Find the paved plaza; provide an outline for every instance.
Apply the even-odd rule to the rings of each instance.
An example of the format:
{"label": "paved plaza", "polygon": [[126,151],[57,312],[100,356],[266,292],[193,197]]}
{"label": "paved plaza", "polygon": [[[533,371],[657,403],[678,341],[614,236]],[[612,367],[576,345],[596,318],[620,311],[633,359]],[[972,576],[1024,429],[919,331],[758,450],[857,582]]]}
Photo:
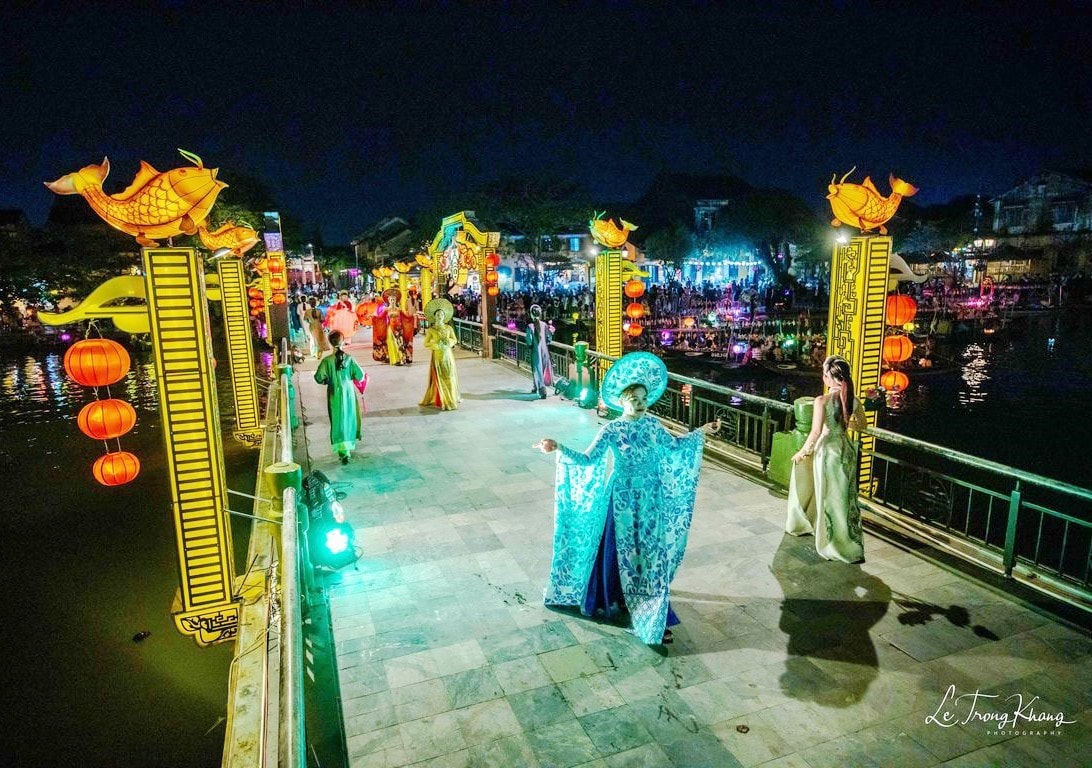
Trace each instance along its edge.
{"label": "paved plaza", "polygon": [[[417,406],[426,388],[428,353],[417,338],[417,362],[401,368],[371,361],[369,332],[361,330],[349,351],[370,375],[363,443],[349,465],[341,466],[330,450],[324,388],[313,382],[314,361],[298,367],[307,445],[297,445],[297,460],[334,480],[364,553],[356,567],[339,572],[329,587],[350,762],[362,768],[522,766],[843,768],[847,766],[1079,766],[1092,764],[1092,639],[963,575],[867,533],[863,566],[821,561],[810,538],[783,535],[785,498],[710,461],[704,462],[687,554],[673,586],[672,603],[682,622],[670,647],[647,647],[621,628],[543,607],[542,594],[550,564],[555,459],[530,447],[544,435],[584,449],[604,420],[557,397],[539,400],[525,374],[462,350],[456,351],[463,400],[459,410],[447,413]],[[1015,726],[985,719],[1020,709],[1027,715],[1062,715],[1073,724],[1019,721]],[[979,690],[981,699],[952,698]]]}

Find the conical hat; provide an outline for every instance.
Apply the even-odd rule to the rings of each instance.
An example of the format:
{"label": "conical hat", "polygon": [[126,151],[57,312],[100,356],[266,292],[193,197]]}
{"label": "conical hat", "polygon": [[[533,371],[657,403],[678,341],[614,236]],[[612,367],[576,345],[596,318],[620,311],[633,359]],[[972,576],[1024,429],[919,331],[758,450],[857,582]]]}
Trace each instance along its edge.
{"label": "conical hat", "polygon": [[430,300],[426,305],[424,309],[425,318],[430,320],[434,317],[436,312],[442,310],[445,315],[445,321],[453,319],[454,309],[450,301],[441,297],[437,297]]}
{"label": "conical hat", "polygon": [[392,296],[395,297],[396,302],[401,303],[401,293],[399,289],[391,287],[382,292],[382,298],[386,301]]}

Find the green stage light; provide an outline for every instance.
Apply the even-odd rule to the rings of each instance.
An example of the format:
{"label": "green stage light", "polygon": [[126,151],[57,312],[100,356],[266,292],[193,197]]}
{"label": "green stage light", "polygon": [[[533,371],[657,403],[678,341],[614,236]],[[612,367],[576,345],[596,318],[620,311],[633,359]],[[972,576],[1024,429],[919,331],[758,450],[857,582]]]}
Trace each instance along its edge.
{"label": "green stage light", "polygon": [[324,474],[315,470],[304,481],[304,498],[309,507],[307,537],[310,559],[314,567],[335,570],[354,563],[359,557],[353,528],[345,519],[344,509],[338,500],[331,484]]}

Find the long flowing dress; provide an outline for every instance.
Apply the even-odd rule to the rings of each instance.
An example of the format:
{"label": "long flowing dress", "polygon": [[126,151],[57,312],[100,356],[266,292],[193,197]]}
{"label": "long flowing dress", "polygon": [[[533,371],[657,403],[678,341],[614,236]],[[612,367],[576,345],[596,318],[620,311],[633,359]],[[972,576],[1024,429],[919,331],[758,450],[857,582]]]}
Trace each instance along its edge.
{"label": "long flowing dress", "polygon": [[387,338],[388,332],[388,313],[386,305],[379,304],[372,319],[372,337],[373,341],[372,352],[372,359],[378,362],[388,362],[388,356]]}
{"label": "long flowing dress", "polygon": [[[618,419],[604,426],[585,453],[559,445],[556,473],[555,525],[551,574],[543,597],[546,605],[577,606],[588,616],[619,602],[611,592],[618,589],[635,633],[645,644],[659,643],[669,622],[669,586],[684,556],[693,510],[705,436],[699,431],[674,438],[655,417],[645,416],[636,420]],[[614,454],[614,470],[607,476],[607,452]]]}
{"label": "long flowing dress", "polygon": [[319,359],[325,354],[332,350],[321,318],[313,315],[308,318],[308,327],[312,343],[311,348],[312,355]]}
{"label": "long flowing dress", "polygon": [[[860,512],[857,497],[857,446],[848,436],[837,416],[840,403],[835,396],[827,399],[823,412],[824,425],[812,455],[794,467],[790,480],[786,532],[795,535],[814,533],[816,550],[825,559],[855,563],[863,560],[864,555]],[[859,401],[854,399],[854,411],[862,407]]]}
{"label": "long flowing dress", "polygon": [[329,308],[324,321],[324,325],[329,332],[338,331],[342,334],[345,344],[350,343],[355,332],[357,323],[357,317],[349,301],[339,301]]}
{"label": "long flowing dress", "polygon": [[554,375],[549,351],[550,333],[548,324],[541,319],[537,320],[532,319],[526,329],[526,341],[530,348],[533,380],[533,390],[544,397],[547,388],[554,384]]}
{"label": "long flowing dress", "polygon": [[453,351],[456,341],[455,332],[449,325],[432,325],[426,330],[424,342],[425,348],[432,350],[430,361],[427,390],[420,405],[437,407],[443,410],[455,410],[460,400],[458,378]]}
{"label": "long flowing dress", "polygon": [[343,355],[344,363],[341,369],[337,369],[337,353],[321,360],[314,377],[316,382],[327,386],[327,402],[330,425],[330,441],[333,451],[338,454],[349,454],[355,449],[356,441],[362,438],[361,411],[359,393],[353,381],[364,381],[364,373],[359,364],[348,354]]}

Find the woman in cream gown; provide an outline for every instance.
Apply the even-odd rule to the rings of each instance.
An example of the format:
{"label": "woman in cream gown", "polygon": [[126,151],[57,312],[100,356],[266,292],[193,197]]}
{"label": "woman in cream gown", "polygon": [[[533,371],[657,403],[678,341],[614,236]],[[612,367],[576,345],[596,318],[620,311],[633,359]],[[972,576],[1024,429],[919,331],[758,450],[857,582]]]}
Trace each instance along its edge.
{"label": "woman in cream gown", "polygon": [[857,444],[847,436],[847,429],[860,431],[867,423],[861,402],[854,397],[853,383],[848,361],[833,355],[823,362],[823,380],[829,392],[815,398],[812,427],[804,446],[792,458],[794,466],[790,481],[786,532],[795,535],[814,533],[817,553],[826,559],[855,563],[864,559],[860,513],[857,498]]}

